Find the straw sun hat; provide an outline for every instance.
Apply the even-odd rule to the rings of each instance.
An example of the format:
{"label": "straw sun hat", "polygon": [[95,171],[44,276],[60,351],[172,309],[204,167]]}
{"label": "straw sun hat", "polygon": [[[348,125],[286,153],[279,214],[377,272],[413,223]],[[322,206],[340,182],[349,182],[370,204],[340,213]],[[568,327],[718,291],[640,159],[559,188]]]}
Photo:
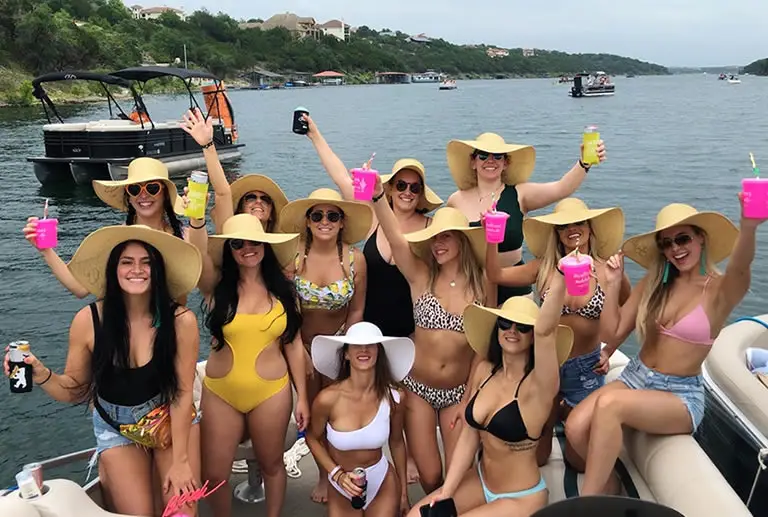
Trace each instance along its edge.
{"label": "straw sun hat", "polygon": [[322,188],[314,191],[306,198],[293,201],[287,204],[280,214],[280,228],[282,232],[304,234],[306,227],[306,213],[314,206],[324,204],[336,206],[344,212],[343,227],[341,232],[343,243],[352,244],[362,241],[371,229],[373,214],[371,207],[367,204],[355,201],[345,201],[337,191],[327,188]]}
{"label": "straw sun hat", "polygon": [[125,180],[111,181],[93,180],[92,185],[97,196],[108,205],[121,211],[128,212],[128,206],[126,199],[125,186],[153,181],[158,181],[164,184],[176,214],[183,215],[184,209],[181,200],[178,195],[176,186],[169,178],[168,170],[165,164],[157,159],[142,156],[131,161],[128,167],[127,177]]}
{"label": "straw sun hat", "polygon": [[717,212],[711,211],[700,212],[690,205],[675,203],[666,206],[659,211],[656,220],[656,226],[654,230],[630,238],[623,244],[622,248],[625,255],[641,266],[646,269],[652,264],[654,257],[661,254],[656,242],[656,233],[678,225],[689,225],[696,226],[704,230],[708,236],[706,254],[713,263],[719,263],[730,255],[740,232],[733,223],[725,216]]}
{"label": "straw sun hat", "polygon": [[292,261],[295,255],[299,237],[298,233],[268,233],[264,231],[261,221],[256,216],[246,213],[232,216],[224,222],[221,235],[210,235],[208,245],[208,253],[214,263],[218,268],[222,263],[224,245],[228,239],[239,239],[265,243],[270,245],[274,252],[280,265],[284,267]]}
{"label": "straw sun hat", "polygon": [[416,172],[420,177],[424,187],[423,195],[420,195],[417,207],[418,210],[426,210],[430,212],[438,208],[443,204],[443,200],[430,188],[426,185],[426,172],[422,163],[416,159],[408,158],[398,160],[394,165],[391,174],[381,175],[381,181],[386,193],[389,198],[391,194],[394,185],[389,183],[394,177],[399,172],[407,169]]}
{"label": "straw sun hat", "polygon": [[[496,327],[497,318],[501,318],[521,324],[535,325],[540,310],[536,303],[527,297],[517,296],[506,300],[500,309],[486,307],[478,305],[468,305],[465,309],[463,314],[464,318],[465,332],[469,344],[481,358],[487,358],[492,330]],[[558,361],[561,366],[568,359],[572,347],[574,334],[570,327],[559,324],[556,333],[556,346]]]}
{"label": "straw sun hat", "polygon": [[367,322],[359,322],[349,327],[345,335],[339,336],[316,336],[313,340],[311,346],[311,354],[313,363],[318,372],[331,379],[336,379],[340,373],[341,365],[339,358],[339,351],[345,344],[356,345],[382,344],[389,366],[390,371],[395,382],[400,382],[411,370],[415,357],[415,346],[412,340],[408,338],[383,336],[381,330],[374,324]]}
{"label": "straw sun hat", "polygon": [[426,259],[432,255],[430,240],[440,233],[453,230],[463,233],[468,239],[474,254],[479,263],[484,266],[487,246],[485,239],[485,230],[481,227],[470,227],[467,218],[457,209],[450,207],[443,207],[436,211],[429,226],[421,230],[403,235],[409,243],[413,252],[422,259]]}
{"label": "straw sun hat", "polygon": [[504,184],[515,185],[527,181],[533,171],[535,163],[535,149],[531,146],[506,143],[502,137],[494,133],[483,133],[474,140],[451,140],[447,147],[447,159],[450,172],[456,184],[460,190],[466,190],[477,185],[476,171],[472,168],[471,155],[476,150],[484,151],[493,154],[507,154],[509,164],[501,177]]}
{"label": "straw sun hat", "polygon": [[585,221],[590,221],[592,231],[597,242],[596,249],[591,251],[599,257],[606,259],[617,252],[620,248],[624,236],[625,222],[623,211],[617,207],[602,209],[591,209],[581,200],[577,198],[567,198],[560,201],[554,208],[553,213],[525,219],[523,223],[524,239],[533,255],[540,258],[544,255],[554,227],[560,225],[565,225]]}
{"label": "straw sun hat", "polygon": [[283,208],[288,204],[288,200],[285,194],[279,186],[270,178],[266,176],[258,174],[249,174],[236,179],[230,186],[233,204],[233,210],[236,210],[241,199],[245,194],[255,191],[260,191],[270,196],[273,202],[273,212],[276,221]]}
{"label": "straw sun hat", "polygon": [[76,279],[92,294],[98,297],[103,297],[105,293],[106,281],[105,273],[109,256],[116,246],[127,241],[140,241],[155,247],[163,257],[169,292],[173,299],[178,299],[190,293],[197,285],[202,269],[202,256],[196,247],[173,235],[141,225],[118,225],[100,228],[86,237],[80,245],[69,263],[68,268]]}

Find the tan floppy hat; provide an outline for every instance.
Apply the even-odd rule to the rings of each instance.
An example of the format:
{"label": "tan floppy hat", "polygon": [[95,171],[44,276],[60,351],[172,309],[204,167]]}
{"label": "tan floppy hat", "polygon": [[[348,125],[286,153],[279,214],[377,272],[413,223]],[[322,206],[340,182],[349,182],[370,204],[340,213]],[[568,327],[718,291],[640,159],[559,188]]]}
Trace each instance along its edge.
{"label": "tan floppy hat", "polygon": [[92,294],[98,297],[104,296],[106,281],[106,269],[109,256],[116,246],[127,241],[140,241],[155,247],[163,257],[169,292],[173,299],[178,299],[190,293],[197,285],[202,269],[202,256],[195,246],[171,234],[141,225],[117,225],[100,228],[86,237],[81,243],[68,265],[69,269],[75,278]]}
{"label": "tan floppy hat", "polygon": [[242,197],[249,192],[260,191],[270,196],[273,202],[273,209],[276,223],[274,228],[278,228],[277,220],[282,210],[288,203],[288,198],[276,182],[264,175],[256,174],[247,174],[237,179],[230,185],[232,196],[233,206],[233,210],[237,210],[237,207]]}
{"label": "tan floppy hat", "polygon": [[514,185],[527,181],[534,169],[536,156],[534,148],[529,145],[507,144],[502,137],[494,133],[483,133],[474,140],[451,140],[447,147],[447,159],[450,172],[456,184],[461,191],[477,186],[476,172],[471,165],[471,155],[476,150],[483,151],[494,154],[504,153],[508,156],[509,164],[503,174],[502,180],[505,184]]}
{"label": "tan floppy hat", "polygon": [[696,226],[704,230],[708,235],[706,254],[713,263],[719,263],[730,255],[740,232],[735,225],[725,216],[717,212],[711,211],[700,212],[690,205],[677,203],[673,203],[662,208],[657,215],[655,230],[629,238],[623,245],[622,249],[625,255],[644,268],[648,268],[652,263],[654,257],[661,254],[656,242],[656,233],[678,225],[689,225]]}
{"label": "tan floppy hat", "polygon": [[312,340],[311,349],[311,355],[313,363],[318,372],[331,379],[337,379],[341,368],[341,362],[339,358],[339,351],[345,344],[356,345],[382,344],[393,380],[398,383],[409,374],[415,358],[415,345],[411,339],[402,337],[385,337],[377,326],[368,322],[359,322],[349,327],[345,335],[335,336],[317,336]]}
{"label": "tan floppy hat", "polygon": [[234,215],[225,221],[222,228],[222,234],[209,236],[208,252],[215,265],[220,266],[223,259],[223,247],[228,239],[239,239],[265,243],[271,246],[281,266],[284,267],[292,261],[295,255],[300,234],[294,233],[268,233],[264,231],[261,221],[255,216],[247,213]]}
{"label": "tan floppy hat", "polygon": [[176,186],[169,178],[168,169],[164,163],[156,159],[148,157],[141,157],[131,161],[128,167],[127,178],[123,180],[114,181],[92,180],[92,186],[97,196],[108,205],[125,212],[128,210],[125,195],[125,187],[129,185],[153,181],[160,181],[165,185],[171,202],[177,215],[184,215],[183,203],[178,195]]}
{"label": "tan floppy hat", "polygon": [[335,190],[327,188],[321,188],[312,192],[309,197],[293,201],[287,204],[279,216],[281,231],[287,233],[297,233],[304,234],[306,226],[306,212],[315,205],[326,204],[336,206],[344,212],[342,239],[346,244],[352,244],[362,241],[367,235],[371,228],[373,215],[370,205],[359,202],[343,200],[342,196]]}
{"label": "tan floppy hat", "polygon": [[[499,309],[473,304],[466,307],[463,314],[466,335],[469,345],[483,358],[487,358],[490,341],[491,333],[499,317],[522,324],[535,325],[540,310],[534,301],[527,297],[521,296],[508,298]],[[561,366],[567,360],[570,354],[574,337],[573,331],[569,326],[559,325],[556,332],[556,346],[558,361]]]}
{"label": "tan floppy hat", "polygon": [[533,255],[540,258],[544,255],[554,226],[569,224],[589,220],[597,243],[597,250],[590,250],[600,258],[606,259],[617,252],[621,246],[624,234],[625,224],[624,214],[621,208],[615,207],[604,209],[589,209],[585,202],[577,198],[567,198],[560,201],[554,208],[553,213],[536,217],[526,218],[523,223],[524,240]]}
{"label": "tan floppy hat", "polygon": [[435,212],[430,225],[427,228],[403,235],[409,243],[413,252],[422,259],[426,259],[432,255],[430,240],[440,233],[454,230],[463,233],[469,241],[473,252],[480,264],[484,267],[487,245],[485,239],[485,233],[483,227],[470,227],[467,218],[457,209],[450,207],[442,207]]}
{"label": "tan floppy hat", "polygon": [[443,204],[443,200],[426,184],[426,172],[422,163],[416,159],[408,158],[398,160],[394,165],[391,174],[381,175],[381,180],[387,196],[391,196],[393,185],[389,183],[399,171],[408,169],[412,170],[420,176],[424,187],[423,195],[420,196],[416,209],[423,210],[425,209],[430,212],[438,208]]}

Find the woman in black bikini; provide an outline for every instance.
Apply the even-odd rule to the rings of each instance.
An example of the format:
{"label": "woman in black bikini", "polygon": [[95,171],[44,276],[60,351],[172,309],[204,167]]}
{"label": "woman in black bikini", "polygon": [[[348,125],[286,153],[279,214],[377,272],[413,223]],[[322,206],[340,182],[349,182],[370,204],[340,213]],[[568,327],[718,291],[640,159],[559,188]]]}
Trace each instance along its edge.
{"label": "woman in black bikini", "polygon": [[[464,310],[467,337],[472,348],[484,359],[473,372],[467,391],[473,393],[464,413],[468,425],[463,427],[443,486],[413,507],[408,517],[419,517],[419,507],[452,497],[459,514],[476,517],[529,516],[547,504],[548,496],[547,488],[536,461],[537,442],[548,419],[559,382],[558,366],[568,357],[573,339],[571,329],[558,324],[565,293],[564,278],[558,274],[550,282],[550,293],[540,310],[533,301],[525,297],[511,297],[499,309],[473,305]],[[471,468],[479,448],[479,457],[476,468]]]}

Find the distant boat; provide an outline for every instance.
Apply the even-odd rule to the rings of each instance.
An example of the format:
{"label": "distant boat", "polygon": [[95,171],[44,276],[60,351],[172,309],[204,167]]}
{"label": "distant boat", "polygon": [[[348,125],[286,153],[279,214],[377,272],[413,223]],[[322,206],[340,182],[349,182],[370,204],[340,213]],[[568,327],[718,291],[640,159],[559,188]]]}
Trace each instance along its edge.
{"label": "distant boat", "polygon": [[727,80],[728,83],[731,84],[739,84],[742,82],[741,81],[738,77],[738,76],[731,75]]}
{"label": "distant boat", "polygon": [[445,80],[440,84],[439,89],[440,90],[453,90],[457,89],[456,81],[454,80]]}
{"label": "distant boat", "polygon": [[590,97],[613,96],[615,93],[615,86],[611,81],[610,77],[603,71],[598,71],[591,74],[577,74],[573,80],[574,86],[569,90],[569,95],[575,98]]}

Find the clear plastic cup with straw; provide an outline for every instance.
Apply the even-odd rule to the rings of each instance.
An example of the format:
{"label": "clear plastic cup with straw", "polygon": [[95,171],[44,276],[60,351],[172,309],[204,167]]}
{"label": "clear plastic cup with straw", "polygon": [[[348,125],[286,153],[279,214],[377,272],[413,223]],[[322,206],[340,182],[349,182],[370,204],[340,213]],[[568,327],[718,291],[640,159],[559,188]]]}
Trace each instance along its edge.
{"label": "clear plastic cup with straw", "polygon": [[760,173],[759,169],[756,165],[753,154],[750,151],[750,158],[752,165],[753,177],[742,179],[742,185],[744,212],[744,218],[763,219],[768,218],[768,179],[760,178]]}
{"label": "clear plastic cup with straw", "polygon": [[38,219],[35,234],[35,244],[38,249],[44,249],[55,248],[58,244],[58,220],[55,218],[48,218],[49,206],[49,199],[45,200],[43,219]]}

